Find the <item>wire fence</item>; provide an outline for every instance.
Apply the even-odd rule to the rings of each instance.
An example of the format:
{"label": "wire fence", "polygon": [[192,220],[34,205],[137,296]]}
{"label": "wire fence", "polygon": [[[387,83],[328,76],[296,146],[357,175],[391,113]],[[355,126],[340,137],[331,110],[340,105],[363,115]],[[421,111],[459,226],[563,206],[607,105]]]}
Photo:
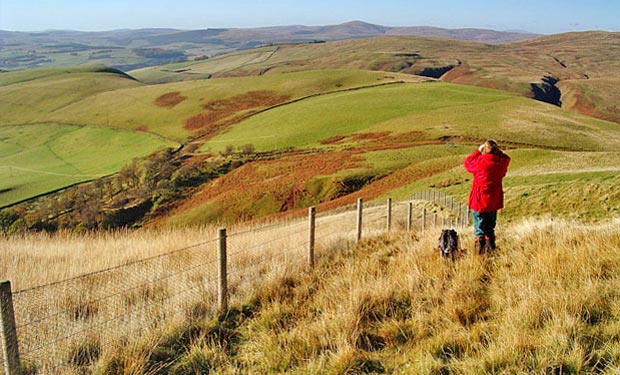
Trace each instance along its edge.
{"label": "wire fence", "polygon": [[428,212],[432,221],[435,226],[442,225],[440,226],[463,227],[470,224],[471,212],[468,205],[441,191],[437,190],[423,190],[415,193],[410,199],[413,201],[422,201],[429,202],[431,208]]}
{"label": "wire fence", "polygon": [[[221,279],[221,265],[218,253],[222,238],[214,237],[192,246],[61,281],[9,293],[15,318],[15,329],[19,350],[18,358],[25,374],[81,374],[100,358],[112,355],[122,347],[134,343],[140,338],[158,336],[166,327],[193,322],[217,315],[220,309]],[[417,193],[407,202],[382,202],[351,207],[317,215],[310,236],[308,220],[298,219],[226,235],[226,297],[232,303],[241,303],[248,300],[260,287],[262,283],[290,273],[301,272],[308,266],[309,246],[316,247],[318,255],[346,246],[362,237],[368,238],[393,230],[425,230],[450,220],[453,225],[464,225],[464,206],[447,195],[426,191]],[[9,362],[14,354],[3,339],[4,348],[0,358],[5,365],[0,375],[12,375]],[[6,294],[0,297],[0,306],[5,311]],[[0,334],[8,336],[5,327]],[[0,313],[4,327],[5,315]]]}

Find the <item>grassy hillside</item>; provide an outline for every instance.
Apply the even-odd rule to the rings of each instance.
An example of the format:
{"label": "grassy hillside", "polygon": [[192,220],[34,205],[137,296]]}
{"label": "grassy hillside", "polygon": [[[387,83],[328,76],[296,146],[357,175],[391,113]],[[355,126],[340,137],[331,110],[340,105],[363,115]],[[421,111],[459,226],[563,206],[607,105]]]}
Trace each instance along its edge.
{"label": "grassy hillside", "polygon": [[164,147],[175,147],[176,143],[204,134],[215,133],[241,118],[268,107],[322,93],[403,81],[418,81],[423,79],[403,75],[355,71],[320,71],[262,77],[234,78],[209,81],[196,81],[153,86],[147,86],[114,69],[94,66],[68,69],[55,68],[3,73],[0,80],[0,131],[2,135],[0,173],[6,177],[1,187],[0,206],[9,204],[86,180],[117,172],[134,157],[145,156]]}
{"label": "grassy hillside", "polygon": [[[54,68],[9,72],[0,74],[0,110],[3,114],[0,120],[0,125],[7,125],[49,121],[51,114],[87,97],[102,92],[124,88],[142,86],[138,82],[119,71],[105,67],[89,66],[91,67],[67,68]],[[60,123],[72,123],[67,119],[61,119]]]}
{"label": "grassy hillside", "polygon": [[[618,257],[609,245],[619,247],[618,222],[586,227],[563,222],[545,221],[526,221],[503,229],[501,248],[494,257],[481,257],[469,252],[455,264],[440,260],[434,250],[436,239],[435,233],[409,236],[386,237],[351,248],[325,253],[316,272],[301,275],[289,274],[261,287],[247,304],[237,306],[238,313],[200,323],[191,331],[176,330],[158,345],[146,346],[140,350],[175,359],[169,373],[189,373],[211,371],[218,373],[245,372],[307,374],[363,374],[367,373],[414,374],[603,373],[616,373],[620,365],[620,348],[617,306],[619,302],[617,271]],[[121,358],[135,358],[136,350],[124,350]],[[142,362],[147,369],[157,365],[152,359]],[[465,236],[466,246],[471,237]]]}
{"label": "grassy hillside", "polygon": [[[589,220],[618,214],[620,198],[613,188],[619,155],[620,131],[615,124],[578,115],[553,106],[499,91],[436,82],[412,84],[399,84],[320,96],[268,110],[232,126],[226,131],[206,141],[202,149],[209,152],[224,152],[226,148],[235,150],[249,143],[259,151],[275,153],[271,157],[247,163],[235,171],[201,187],[197,193],[157,222],[178,225],[197,223],[246,220],[280,212],[303,212],[302,208],[313,204],[325,209],[353,203],[360,196],[366,199],[388,198],[407,199],[413,192],[437,186],[463,202],[467,200],[471,177],[462,167],[463,159],[488,137],[495,137],[514,159],[505,182],[507,209],[504,215],[516,219],[522,216],[554,214]],[[592,206],[590,198],[604,202]]]}
{"label": "grassy hillside", "polygon": [[[215,373],[308,374],[414,374],[616,373],[620,366],[619,262],[620,230],[618,220],[586,225],[566,221],[524,219],[510,225],[501,219],[498,231],[499,250],[485,257],[471,252],[473,237],[466,228],[459,231],[464,254],[455,263],[439,258],[436,248],[438,228],[416,233],[393,232],[352,244],[346,224],[354,226],[354,216],[322,216],[315,270],[307,271],[302,253],[306,243],[305,222],[282,223],[262,229],[241,226],[229,236],[231,304],[227,314],[214,315],[214,290],[207,286],[215,283],[214,252],[213,227],[169,231],[46,236],[34,235],[1,238],[0,257],[12,260],[0,262],[0,266],[19,289],[109,266],[106,271],[19,293],[15,298],[18,323],[41,317],[35,324],[20,326],[24,364],[30,369],[62,368],[67,373],[117,374],[122,373],[177,374]],[[44,328],[52,322],[81,329],[69,336]],[[65,345],[56,347],[48,356],[38,356],[32,349],[49,350],[58,334]],[[71,299],[78,294],[86,299]]]}
{"label": "grassy hillside", "polygon": [[126,88],[143,86],[138,82],[118,70],[96,66],[69,68],[53,68],[12,72],[0,74],[0,177],[0,207],[67,186],[117,172],[135,157],[141,157],[166,147],[176,147],[175,143],[145,132],[126,131],[79,121],[60,116],[57,121],[53,121],[54,114],[72,104],[96,94]]}
{"label": "grassy hillside", "polygon": [[145,133],[123,131],[93,126],[79,126],[47,123],[15,126],[0,126],[0,207],[55,190],[80,182],[92,180],[118,171],[135,157],[145,156],[156,150],[173,146],[175,144]]}
{"label": "grassy hillside", "polygon": [[[121,88],[92,95],[84,96],[80,100],[41,116],[50,121],[60,121],[74,123],[84,123],[133,130],[149,131],[177,141],[185,141],[188,137],[210,132],[223,123],[255,111],[277,104],[315,94],[358,87],[412,79],[406,76],[390,75],[378,72],[338,71],[316,71],[263,77],[234,78],[218,80],[205,80],[161,85]],[[209,107],[214,102],[217,108]]]}
{"label": "grassy hillside", "polygon": [[[504,180],[505,207],[500,214],[503,220],[520,221],[522,217],[563,217],[581,221],[604,220],[610,217],[617,217],[620,213],[620,194],[614,187],[620,180],[618,176],[618,167],[620,160],[620,152],[580,152],[522,148],[506,150],[512,159],[508,173]],[[380,198],[392,197],[398,199],[406,199],[411,196],[411,192],[435,187],[463,202],[467,202],[472,177],[464,169],[461,163],[455,163],[454,167],[437,174],[423,178],[382,194]]]}
{"label": "grassy hillside", "polygon": [[[546,77],[553,77],[561,83],[561,101],[570,102],[570,93],[564,93],[563,82],[578,82],[591,88],[582,93],[595,100],[586,106],[599,108],[589,114],[604,119],[617,119],[618,113],[615,103],[614,85],[597,84],[589,85],[589,80],[616,81],[620,74],[618,41],[620,34],[603,32],[585,32],[553,35],[510,44],[495,46],[485,44],[432,38],[410,37],[386,37],[318,44],[288,44],[263,47],[252,50],[232,53],[204,61],[184,63],[180,65],[156,67],[134,72],[137,77],[155,82],[190,79],[192,75],[200,77],[208,74],[214,77],[265,74],[313,69],[332,69],[336,68],[377,70],[429,75],[449,82],[500,89],[526,96],[538,96],[532,84],[542,85]],[[567,102],[567,109],[576,108]]]}
{"label": "grassy hillside", "polygon": [[438,83],[402,84],[327,95],[264,112],[238,124],[206,142],[204,148],[219,152],[225,144],[238,145],[242,142],[254,144],[258,150],[272,150],[277,137],[279,147],[298,147],[318,146],[319,142],[356,133],[371,133],[390,132],[396,134],[418,132],[416,140],[434,140],[444,137],[459,137],[467,139],[478,139],[491,132],[498,139],[506,143],[578,150],[612,150],[620,144],[619,129],[615,125],[562,111],[549,106],[499,91]]}

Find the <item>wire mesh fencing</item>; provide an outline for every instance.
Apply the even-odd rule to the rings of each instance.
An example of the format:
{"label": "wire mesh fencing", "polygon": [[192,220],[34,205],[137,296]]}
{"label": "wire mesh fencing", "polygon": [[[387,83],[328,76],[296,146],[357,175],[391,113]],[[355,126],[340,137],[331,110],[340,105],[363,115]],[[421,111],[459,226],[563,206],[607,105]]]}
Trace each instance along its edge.
{"label": "wire mesh fencing", "polygon": [[428,214],[429,223],[436,226],[443,225],[441,226],[463,227],[469,225],[471,212],[468,205],[441,191],[435,190],[424,190],[415,193],[410,199],[413,201],[421,201],[430,203]]}
{"label": "wire mesh fencing", "polygon": [[198,245],[51,284],[15,292],[13,296],[21,362],[27,373],[40,374],[69,374],[78,373],[76,369],[88,364],[132,338],[156,331],[172,322],[198,318],[207,314],[210,306],[214,306],[215,289],[212,281],[217,274],[215,252],[210,250],[216,241],[209,241]]}
{"label": "wire mesh fencing", "polygon": [[[89,365],[146,335],[153,335],[172,325],[196,321],[216,315],[220,307],[218,299],[221,295],[221,265],[218,253],[221,240],[214,233],[214,237],[201,243],[162,254],[42,286],[17,291],[12,293],[21,364],[27,374],[82,374]],[[300,272],[308,266],[309,250],[311,244],[321,251],[329,251],[347,246],[362,238],[370,238],[392,230],[424,230],[439,224],[437,213],[428,212],[422,201],[431,196],[426,192],[407,202],[377,202],[348,206],[337,211],[317,214],[313,230],[305,218],[276,223],[248,229],[226,235],[226,295],[233,303],[246,301],[263,283],[291,273]],[[454,210],[454,201],[442,196],[443,202],[451,202],[449,214],[442,217],[455,217],[455,222],[463,222],[461,209]]]}

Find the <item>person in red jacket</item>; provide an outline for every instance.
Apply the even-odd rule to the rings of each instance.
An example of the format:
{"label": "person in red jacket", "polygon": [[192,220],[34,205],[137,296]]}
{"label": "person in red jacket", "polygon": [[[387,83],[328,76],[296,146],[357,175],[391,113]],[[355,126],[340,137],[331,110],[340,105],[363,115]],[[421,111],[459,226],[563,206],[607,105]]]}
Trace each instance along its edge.
{"label": "person in red jacket", "polygon": [[503,194],[502,179],[506,174],[511,158],[500,150],[495,140],[489,139],[465,159],[464,166],[467,171],[473,174],[473,181],[469,199],[469,206],[472,211],[476,250],[480,253],[487,251],[487,247],[494,251],[496,247],[495,231],[497,211],[503,207]]}

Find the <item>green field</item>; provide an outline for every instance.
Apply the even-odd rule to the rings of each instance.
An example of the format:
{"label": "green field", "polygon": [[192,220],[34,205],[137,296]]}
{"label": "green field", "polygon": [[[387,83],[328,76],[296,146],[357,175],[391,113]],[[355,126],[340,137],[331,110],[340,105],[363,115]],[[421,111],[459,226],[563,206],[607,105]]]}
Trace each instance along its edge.
{"label": "green field", "polygon": [[535,95],[531,84],[539,84],[547,77],[556,77],[561,93],[560,102],[555,103],[570,110],[597,118],[618,122],[620,111],[617,105],[617,82],[620,76],[618,33],[588,32],[551,35],[514,43],[492,46],[488,44],[409,36],[382,37],[316,44],[286,44],[262,47],[223,55],[206,60],[146,68],[130,72],[147,83],[178,81],[209,76],[241,76],[324,69],[371,70],[425,75],[439,78],[446,82],[498,89],[528,97]]}
{"label": "green field", "polygon": [[[601,220],[620,216],[620,190],[616,189],[620,181],[620,152],[581,152],[523,148],[506,150],[512,160],[507,174],[504,180],[505,207],[501,212],[503,220],[518,221],[525,217],[562,217],[580,221]],[[410,199],[412,192],[428,189],[433,186],[440,186],[440,190],[463,203],[467,202],[472,176],[466,172],[462,165],[462,161],[475,147],[470,147],[461,156],[455,167],[445,172],[407,184],[384,195],[380,199],[391,197],[398,200]]]}
{"label": "green field", "polygon": [[[206,112],[202,106],[214,100],[230,98],[252,92],[261,91],[288,97],[292,100],[320,93],[397,81],[416,79],[408,76],[380,72],[342,71],[316,71],[270,76],[196,81],[146,86],[125,77],[99,77],[98,73],[87,76],[76,75],[57,76],[0,87],[0,111],[5,112],[1,124],[15,124],[52,121],[61,123],[98,125],[131,130],[138,128],[178,141],[183,141],[196,133],[183,127],[186,120],[195,115]],[[176,91],[186,99],[172,107],[162,107],[155,104],[157,97]],[[258,105],[257,109],[265,108]]]}
{"label": "green field", "polygon": [[[91,66],[90,67],[68,68],[53,68],[19,71],[0,74],[0,112],[2,116],[0,120],[0,125],[19,124],[38,122],[46,122],[57,113],[66,107],[98,93],[132,87],[142,86],[141,84],[119,71],[105,67]],[[60,117],[58,123],[76,123],[69,119]],[[85,124],[89,122],[77,122],[77,124]]]}
{"label": "green field", "polygon": [[135,157],[144,156],[158,149],[175,146],[175,144],[145,133],[124,131],[94,126],[77,126],[57,124],[32,124],[34,125],[0,126],[0,207],[7,205],[76,183],[89,180],[116,172]]}
{"label": "green field", "polygon": [[[342,71],[318,71],[261,77],[220,79],[147,86],[114,69],[96,66],[92,67],[35,69],[0,74],[0,131],[2,135],[0,170],[2,178],[0,205],[6,205],[72,184],[115,172],[135,157],[147,155],[163,147],[174,147],[197,132],[183,128],[186,119],[205,111],[201,106],[213,101],[238,97],[254,92],[261,92],[291,100],[328,92],[412,79],[406,76],[390,75],[380,72]],[[173,107],[163,107],[156,104],[157,97],[173,92],[180,95],[185,99]],[[244,110],[237,113],[232,109],[230,116],[244,115]],[[259,102],[253,110],[264,109]]]}
{"label": "green field", "polygon": [[[409,53],[413,47],[427,51],[439,46],[437,41],[417,38],[380,38],[371,40],[330,43],[324,45],[272,46],[220,56],[204,61],[183,63],[133,72],[138,77],[151,82],[181,81],[148,85],[112,68],[94,67],[43,69],[0,74],[0,102],[2,142],[0,171],[7,181],[0,189],[4,205],[102,175],[114,173],[134,157],[147,155],[161,148],[189,142],[197,143],[200,155],[183,155],[189,158],[218,158],[223,151],[249,149],[261,152],[278,151],[269,163],[249,160],[242,170],[222,177],[228,201],[201,200],[188,194],[161,222],[191,223],[218,220],[217,213],[226,213],[227,220],[244,220],[314,204],[330,202],[358,192],[370,198],[382,198],[389,194],[404,199],[417,190],[438,187],[465,201],[469,176],[461,169],[462,160],[479,141],[492,137],[517,156],[509,174],[506,180],[507,200],[512,206],[505,214],[514,217],[527,214],[533,206],[536,213],[554,212],[585,219],[614,214],[618,204],[613,188],[615,170],[606,160],[616,160],[620,142],[620,129],[617,124],[585,116],[555,106],[525,98],[517,87],[541,72],[523,71],[508,80],[521,67],[521,56],[505,54],[508,47],[492,47],[451,41],[441,47],[434,58]],[[466,48],[466,55],[479,65],[466,86],[409,74],[428,64],[436,66],[451,64],[450,48]],[[584,91],[596,98],[596,91],[608,92],[611,86],[598,77],[592,90],[572,83],[574,103],[578,103]],[[586,203],[572,204],[594,184],[605,188],[592,190],[603,200],[597,208]],[[470,85],[475,81],[488,79],[509,92]],[[205,183],[195,197],[219,195]],[[557,160],[572,159],[574,168],[566,171]],[[324,167],[332,154],[341,164]],[[416,62],[407,69],[398,64],[409,58]],[[295,153],[301,151],[307,157],[300,166]],[[536,51],[535,46],[521,46],[528,54]],[[308,169],[306,175],[297,175],[299,167]],[[616,98],[609,94],[597,104]],[[529,184],[541,188],[528,192]],[[588,59],[583,67],[592,67]],[[229,75],[240,77],[216,78]]]}
{"label": "green field", "polygon": [[463,137],[467,139],[482,139],[492,136],[500,141],[523,145],[578,150],[614,150],[620,146],[620,129],[614,124],[577,115],[554,107],[500,91],[434,82],[436,83],[401,84],[326,95],[266,111],[236,125],[205,143],[203,150],[220,151],[227,145],[239,146],[250,142],[259,150],[268,150],[276,148],[317,146],[319,141],[356,132],[391,132],[396,133],[419,132],[419,140],[433,140],[442,137]]}

